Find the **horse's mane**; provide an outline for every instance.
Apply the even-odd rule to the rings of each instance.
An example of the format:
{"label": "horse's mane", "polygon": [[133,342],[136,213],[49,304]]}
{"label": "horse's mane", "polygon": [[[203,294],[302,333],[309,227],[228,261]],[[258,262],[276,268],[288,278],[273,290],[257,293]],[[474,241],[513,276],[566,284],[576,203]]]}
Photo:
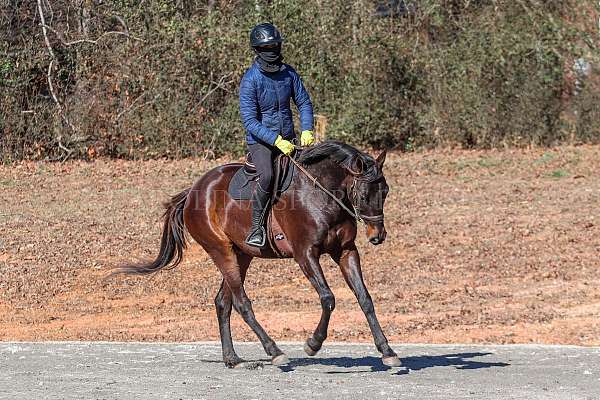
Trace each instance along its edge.
{"label": "horse's mane", "polygon": [[305,165],[309,165],[317,163],[326,159],[329,159],[341,166],[348,169],[352,169],[352,165],[358,161],[362,163],[362,175],[365,177],[377,177],[380,173],[376,166],[375,160],[369,155],[364,153],[352,146],[342,142],[333,140],[328,140],[311,147],[303,151],[299,157],[298,161]]}

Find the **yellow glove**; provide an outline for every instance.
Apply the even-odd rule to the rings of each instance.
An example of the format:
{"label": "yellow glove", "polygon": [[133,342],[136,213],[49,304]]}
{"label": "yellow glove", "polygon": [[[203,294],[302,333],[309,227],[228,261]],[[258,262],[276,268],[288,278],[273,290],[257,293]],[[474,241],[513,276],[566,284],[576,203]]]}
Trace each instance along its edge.
{"label": "yellow glove", "polygon": [[301,136],[300,143],[301,141],[301,146],[308,146],[312,145],[315,141],[314,134],[313,136],[313,131],[309,130],[304,130],[306,131],[302,131]]}
{"label": "yellow glove", "polygon": [[284,154],[289,156],[293,151],[295,147],[291,142],[284,139],[283,139],[281,135],[279,135],[276,139],[274,143],[275,146]]}

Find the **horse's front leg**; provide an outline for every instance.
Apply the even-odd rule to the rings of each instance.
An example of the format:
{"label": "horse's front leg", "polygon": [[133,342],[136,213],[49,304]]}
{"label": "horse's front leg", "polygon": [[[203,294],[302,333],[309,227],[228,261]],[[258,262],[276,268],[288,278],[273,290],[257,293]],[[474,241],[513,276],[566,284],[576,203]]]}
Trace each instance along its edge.
{"label": "horse's front leg", "polygon": [[322,312],[320,320],[312,336],[307,339],[304,348],[305,352],[310,356],[314,356],[321,348],[323,343],[327,336],[327,332],[331,314],[335,307],[335,298],[325,279],[319,260],[319,252],[314,248],[309,248],[295,259],[300,266],[303,272],[317,292],[321,301]]}
{"label": "horse's front leg", "polygon": [[333,255],[334,261],[339,264],[344,277],[347,283],[355,295],[367,319],[377,348],[383,356],[382,359],[385,365],[393,367],[402,365],[400,360],[396,354],[389,345],[376,316],[373,303],[370,295],[364,283],[361,270],[359,253],[354,244],[343,250],[338,254]]}

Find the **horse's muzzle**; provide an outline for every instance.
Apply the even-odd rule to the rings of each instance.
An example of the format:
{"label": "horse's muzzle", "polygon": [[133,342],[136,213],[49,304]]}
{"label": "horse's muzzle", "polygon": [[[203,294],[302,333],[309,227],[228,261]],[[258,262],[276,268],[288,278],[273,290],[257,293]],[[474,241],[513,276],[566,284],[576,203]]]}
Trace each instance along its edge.
{"label": "horse's muzzle", "polygon": [[385,227],[381,224],[382,225],[376,226],[367,225],[367,236],[370,243],[374,245],[378,245],[384,242],[386,238],[387,234]]}

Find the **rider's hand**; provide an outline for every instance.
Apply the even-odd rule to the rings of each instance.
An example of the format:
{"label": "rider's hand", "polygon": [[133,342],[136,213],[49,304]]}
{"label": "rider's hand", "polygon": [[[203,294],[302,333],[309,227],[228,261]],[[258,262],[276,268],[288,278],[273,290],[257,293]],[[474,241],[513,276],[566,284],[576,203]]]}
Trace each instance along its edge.
{"label": "rider's hand", "polygon": [[300,140],[301,146],[308,146],[312,145],[315,141],[313,131],[309,130],[306,130],[301,133],[301,137]]}
{"label": "rider's hand", "polygon": [[283,139],[281,135],[279,135],[275,141],[274,144],[282,153],[289,156],[293,151],[295,147],[290,141]]}

